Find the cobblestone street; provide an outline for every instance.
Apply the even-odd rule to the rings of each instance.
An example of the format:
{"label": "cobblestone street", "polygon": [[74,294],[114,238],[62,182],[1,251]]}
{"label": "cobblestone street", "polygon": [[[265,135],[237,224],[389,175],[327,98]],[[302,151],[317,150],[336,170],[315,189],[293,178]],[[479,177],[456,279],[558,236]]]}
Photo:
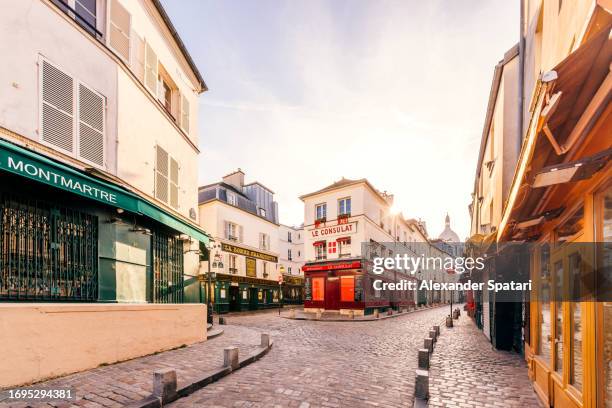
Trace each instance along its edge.
{"label": "cobblestone street", "polygon": [[275,345],[263,359],[228,376],[218,382],[172,404],[174,408],[185,407],[358,407],[369,406],[392,407],[406,407],[412,405],[414,386],[414,371],[417,365],[417,349],[423,346],[423,339],[433,324],[440,324],[448,311],[447,307],[414,312],[400,317],[374,322],[318,322],[281,319],[273,312],[253,315],[229,316],[228,323],[270,333]]}
{"label": "cobblestone street", "polygon": [[520,407],[524,408],[541,407],[527,375],[527,367],[521,356],[515,353],[494,350],[482,332],[478,330],[473,321],[463,312],[458,321],[456,320],[452,329],[443,328],[432,357],[430,369],[430,407],[467,408],[494,407],[505,408]]}

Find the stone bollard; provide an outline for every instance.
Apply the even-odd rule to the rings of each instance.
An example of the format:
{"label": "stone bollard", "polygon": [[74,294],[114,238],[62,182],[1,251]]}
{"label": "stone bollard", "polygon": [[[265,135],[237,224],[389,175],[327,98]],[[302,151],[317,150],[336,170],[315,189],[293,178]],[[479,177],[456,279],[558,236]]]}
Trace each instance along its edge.
{"label": "stone bollard", "polygon": [[268,348],[270,344],[270,337],[268,333],[261,333],[261,338],[260,347],[264,348]]}
{"label": "stone bollard", "polygon": [[166,403],[175,399],[177,390],[177,381],[176,370],[168,368],[169,369],[165,369],[154,371],[153,390],[153,396],[161,399],[162,403]]}
{"label": "stone bollard", "polygon": [[224,367],[230,367],[233,369],[237,369],[239,366],[239,351],[238,347],[227,347],[225,348],[224,349]]}
{"label": "stone bollard", "polygon": [[393,315],[393,311],[392,309],[388,309],[387,314],[389,316]]}
{"label": "stone bollard", "polygon": [[377,319],[379,318],[379,310],[377,309],[375,309],[374,314],[374,318]]}
{"label": "stone bollard", "polygon": [[289,318],[294,319],[295,317],[295,309],[290,309],[289,314]]}
{"label": "stone bollard", "polygon": [[425,370],[429,369],[429,359],[430,355],[428,349],[423,348],[418,350],[418,365],[419,369],[423,369]]}
{"label": "stone bollard", "polygon": [[425,370],[418,369],[414,371],[416,372],[415,381],[415,398],[419,399],[424,400],[428,399],[429,395],[429,372]]}
{"label": "stone bollard", "polygon": [[429,354],[433,352],[433,339],[431,338],[425,338],[424,341],[424,348],[428,350]]}
{"label": "stone bollard", "polygon": [[354,310],[349,310],[348,314],[348,318],[350,319],[354,319],[355,314]]}
{"label": "stone bollard", "polygon": [[446,318],[446,327],[453,327],[453,323],[452,319],[450,315],[449,314]]}
{"label": "stone bollard", "polygon": [[434,330],[430,330],[429,332],[429,336],[433,341],[434,343],[437,342],[437,336],[435,331]]}
{"label": "stone bollard", "polygon": [[319,320],[321,319],[322,314],[320,309],[317,309],[316,315],[316,319]]}
{"label": "stone bollard", "polygon": [[436,333],[436,336],[439,337],[440,335],[440,327],[439,325],[435,325],[434,324],[433,329]]}

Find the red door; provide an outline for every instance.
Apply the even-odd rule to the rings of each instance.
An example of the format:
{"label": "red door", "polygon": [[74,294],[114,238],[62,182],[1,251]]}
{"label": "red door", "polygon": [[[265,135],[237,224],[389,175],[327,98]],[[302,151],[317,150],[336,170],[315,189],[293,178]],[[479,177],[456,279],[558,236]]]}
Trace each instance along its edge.
{"label": "red door", "polygon": [[328,277],[325,282],[325,310],[339,310],[340,294],[340,281],[338,277]]}

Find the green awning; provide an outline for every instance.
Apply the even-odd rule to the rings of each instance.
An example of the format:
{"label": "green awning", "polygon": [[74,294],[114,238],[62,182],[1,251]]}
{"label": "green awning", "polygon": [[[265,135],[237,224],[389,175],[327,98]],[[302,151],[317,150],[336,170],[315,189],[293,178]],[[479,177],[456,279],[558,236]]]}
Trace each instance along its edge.
{"label": "green awning", "polygon": [[177,231],[206,244],[211,238],[201,229],[164,210],[158,206],[121,187],[91,176],[83,172],[22,147],[21,147],[0,139],[0,169],[39,182],[121,209],[148,217]]}

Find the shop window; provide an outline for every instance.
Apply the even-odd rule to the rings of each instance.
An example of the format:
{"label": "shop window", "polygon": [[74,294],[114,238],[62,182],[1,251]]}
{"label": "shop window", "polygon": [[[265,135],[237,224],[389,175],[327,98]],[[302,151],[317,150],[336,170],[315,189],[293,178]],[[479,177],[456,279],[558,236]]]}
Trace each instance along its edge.
{"label": "shop window", "polygon": [[341,301],[346,302],[354,302],[354,293],[355,283],[354,276],[340,276],[341,296]]}
{"label": "shop window", "polygon": [[315,301],[323,301],[324,299],[324,278],[322,277],[318,277],[316,278],[312,278],[312,300]]}
{"label": "shop window", "polygon": [[564,274],[563,261],[555,262],[553,267],[554,275],[554,292],[555,300],[554,304],[555,306],[555,324],[554,328],[555,332],[554,339],[555,362],[554,367],[555,371],[562,375],[563,369],[563,355],[564,351],[563,344],[564,339],[563,326],[563,302],[561,301],[563,298],[563,288]]}
{"label": "shop window", "polygon": [[539,248],[539,287],[540,309],[540,314],[539,318],[540,330],[538,353],[544,360],[548,364],[550,364],[551,352],[551,312],[550,308],[551,296],[550,265],[550,248],[547,243]]}
{"label": "shop window", "polygon": [[570,339],[571,359],[570,382],[577,390],[582,391],[583,379],[583,364],[582,349],[583,345],[582,316],[581,303],[576,300],[582,299],[582,289],[581,285],[582,279],[582,259],[580,253],[575,253],[569,256],[569,271],[571,298],[570,306],[571,312],[570,320],[571,328],[571,337]]}

